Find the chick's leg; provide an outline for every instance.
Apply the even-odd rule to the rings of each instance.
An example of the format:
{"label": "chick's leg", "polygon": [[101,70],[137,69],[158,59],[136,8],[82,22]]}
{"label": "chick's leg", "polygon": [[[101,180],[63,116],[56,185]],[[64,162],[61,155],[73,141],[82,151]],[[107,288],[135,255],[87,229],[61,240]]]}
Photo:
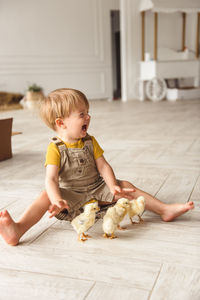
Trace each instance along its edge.
{"label": "chick's leg", "polygon": [[103,237],[106,238],[113,239],[118,237],[113,234],[115,233],[113,233],[110,235],[106,233],[104,233]]}
{"label": "chick's leg", "polygon": [[110,239],[114,239],[118,237],[113,234],[115,233],[112,233],[110,237]]}
{"label": "chick's leg", "polygon": [[83,234],[79,234],[78,237],[78,241],[83,242],[87,240],[88,239],[83,237],[85,236]]}
{"label": "chick's leg", "polygon": [[138,215],[139,221],[138,223],[144,223],[144,221],[141,217],[141,216]]}
{"label": "chick's leg", "polygon": [[87,234],[83,233],[82,232],[82,236],[86,238],[89,237],[87,238],[91,238],[91,236]]}
{"label": "chick's leg", "polygon": [[106,233],[104,233],[103,236],[105,238],[110,238],[110,236]]}
{"label": "chick's leg", "polygon": [[119,225],[116,227],[120,230],[126,230],[127,228],[126,227],[122,227]]}
{"label": "chick's leg", "polygon": [[133,221],[131,217],[130,216],[130,220],[132,224],[132,225],[137,224],[139,223],[134,221]]}

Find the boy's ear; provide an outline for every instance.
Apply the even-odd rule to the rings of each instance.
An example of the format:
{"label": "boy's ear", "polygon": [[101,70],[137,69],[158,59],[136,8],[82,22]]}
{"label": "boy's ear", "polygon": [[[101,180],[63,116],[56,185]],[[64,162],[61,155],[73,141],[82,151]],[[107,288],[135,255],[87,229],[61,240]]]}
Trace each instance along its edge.
{"label": "boy's ear", "polygon": [[60,128],[63,128],[64,124],[63,120],[61,118],[57,118],[55,121],[56,126]]}

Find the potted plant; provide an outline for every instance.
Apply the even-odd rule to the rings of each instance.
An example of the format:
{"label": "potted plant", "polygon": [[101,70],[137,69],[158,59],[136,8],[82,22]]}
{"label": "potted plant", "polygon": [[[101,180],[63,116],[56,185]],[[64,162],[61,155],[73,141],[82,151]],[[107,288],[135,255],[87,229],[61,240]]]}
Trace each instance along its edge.
{"label": "potted plant", "polygon": [[44,98],[43,90],[42,87],[41,87],[34,83],[35,84],[30,85],[27,90],[26,95],[26,106],[31,109],[35,108],[39,106],[39,102]]}

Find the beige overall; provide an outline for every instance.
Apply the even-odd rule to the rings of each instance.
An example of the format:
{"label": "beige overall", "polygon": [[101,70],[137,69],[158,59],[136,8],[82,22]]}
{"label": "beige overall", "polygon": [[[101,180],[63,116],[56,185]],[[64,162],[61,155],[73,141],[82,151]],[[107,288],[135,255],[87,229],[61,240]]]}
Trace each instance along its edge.
{"label": "beige overall", "polygon": [[113,198],[113,195],[98,172],[95,161],[93,151],[93,145],[91,137],[88,134],[83,140],[84,144],[84,148],[67,148],[65,144],[59,139],[55,137],[51,140],[58,148],[60,152],[61,157],[61,161],[59,175],[59,186],[62,198],[62,199],[67,200],[69,207],[69,211],[65,210],[61,211],[56,217],[62,220],[66,220],[70,221],[81,212],[81,207],[87,202],[92,199],[96,199],[97,201],[112,202]]}

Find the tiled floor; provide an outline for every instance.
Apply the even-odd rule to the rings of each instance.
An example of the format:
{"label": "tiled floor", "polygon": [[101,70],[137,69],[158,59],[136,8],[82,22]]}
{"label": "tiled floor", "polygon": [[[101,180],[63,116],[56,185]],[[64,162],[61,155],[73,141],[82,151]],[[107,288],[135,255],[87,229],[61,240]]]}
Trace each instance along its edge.
{"label": "tiled floor", "polygon": [[[195,209],[169,223],[162,222],[159,217],[149,212],[144,213],[144,224],[131,226],[126,218],[123,223],[127,225],[128,230],[117,233],[119,239],[109,240],[102,238],[101,220],[97,222],[90,231],[93,238],[84,244],[78,243],[76,234],[69,223],[47,218],[48,214],[22,238],[21,243],[16,247],[7,246],[0,238],[0,300],[42,299],[111,300],[148,300],[200,300],[200,294],[200,140],[200,100],[170,102],[165,101],[158,103],[129,101],[128,103],[99,101],[91,102],[92,123],[89,132],[95,136],[105,151],[105,156],[113,167],[118,178],[129,180],[139,187],[168,203],[194,201],[196,205]],[[31,111],[21,111],[0,112],[0,118],[14,116],[14,131],[20,131],[24,133],[12,137],[13,158],[0,163],[0,209],[6,208],[16,220],[44,187],[44,157],[49,138],[53,135]]]}

